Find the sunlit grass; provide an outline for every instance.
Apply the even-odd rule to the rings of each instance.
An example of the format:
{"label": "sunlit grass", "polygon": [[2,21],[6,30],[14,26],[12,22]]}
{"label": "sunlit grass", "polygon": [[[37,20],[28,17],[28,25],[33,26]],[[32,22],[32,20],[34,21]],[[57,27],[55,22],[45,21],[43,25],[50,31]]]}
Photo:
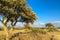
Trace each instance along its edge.
{"label": "sunlit grass", "polygon": [[[43,29],[43,28],[31,28],[31,29],[25,29],[25,28],[22,28],[22,29],[20,28],[19,30],[18,28],[15,28],[14,31],[12,33],[15,33],[17,36],[16,37],[12,37],[12,40],[19,40],[20,39],[20,40],[50,40],[53,34],[54,35],[54,38],[52,38],[52,39],[55,39],[55,40],[60,40],[59,36],[60,37],[60,29],[56,29],[59,30],[59,31],[50,31],[50,32],[48,32],[48,29]],[[4,40],[5,39],[5,32],[2,30],[2,31],[0,31],[0,40]],[[20,32],[21,32],[21,33]],[[20,34],[19,33],[20,33]],[[18,34],[19,34],[19,35]],[[14,35],[13,36],[14,36]]]}

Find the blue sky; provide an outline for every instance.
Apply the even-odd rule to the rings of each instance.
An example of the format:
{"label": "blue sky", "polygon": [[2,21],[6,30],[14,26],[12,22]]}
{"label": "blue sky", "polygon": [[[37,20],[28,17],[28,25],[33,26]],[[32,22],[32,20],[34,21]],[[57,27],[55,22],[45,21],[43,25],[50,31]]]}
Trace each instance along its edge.
{"label": "blue sky", "polygon": [[[44,26],[44,23],[49,22],[51,22],[57,26],[60,27],[60,0],[26,0],[28,6],[32,8],[32,10],[37,14],[35,15],[39,18],[34,22],[36,23],[35,27],[37,25],[39,27],[42,25],[43,26]],[[20,26],[20,23],[17,23],[17,26]],[[1,15],[0,18],[2,18]],[[1,22],[0,24],[1,26]],[[37,24],[37,23],[38,23],[39,24]],[[40,25],[40,24],[41,24],[41,25]]]}
{"label": "blue sky", "polygon": [[43,22],[51,22],[56,21],[60,21],[60,0],[26,0],[29,7],[30,6],[32,9],[36,14],[38,18],[36,21],[36,22],[40,22],[38,21]]}

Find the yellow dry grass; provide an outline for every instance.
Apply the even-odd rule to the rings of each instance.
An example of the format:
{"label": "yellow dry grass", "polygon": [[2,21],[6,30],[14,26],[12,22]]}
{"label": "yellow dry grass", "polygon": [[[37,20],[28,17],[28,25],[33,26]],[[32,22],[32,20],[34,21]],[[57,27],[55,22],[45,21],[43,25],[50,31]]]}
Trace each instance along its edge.
{"label": "yellow dry grass", "polygon": [[[18,32],[21,32],[26,34],[20,34],[20,35],[14,38],[13,38],[13,40],[19,40],[18,38],[20,38],[20,40],[51,40],[51,37],[53,40],[60,40],[60,29],[58,29],[59,31],[57,32],[55,31],[54,32],[46,32],[46,34],[42,34],[42,33],[40,33],[40,29],[39,32],[36,31],[38,33],[35,33],[35,32],[31,32],[31,30],[28,30],[29,29],[15,30],[12,33],[18,33]],[[0,36],[2,35],[5,35],[5,32],[4,31],[0,31]],[[48,31],[45,29],[43,31]],[[31,33],[26,33],[26,32],[31,32]],[[53,36],[53,37],[52,37]],[[0,37],[1,38],[1,37]],[[1,40],[2,40],[2,39]]]}

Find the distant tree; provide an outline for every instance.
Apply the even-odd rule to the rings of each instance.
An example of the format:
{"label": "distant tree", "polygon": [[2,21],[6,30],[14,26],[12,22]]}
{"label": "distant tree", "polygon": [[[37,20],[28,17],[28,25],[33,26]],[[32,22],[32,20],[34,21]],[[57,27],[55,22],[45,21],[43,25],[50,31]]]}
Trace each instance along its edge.
{"label": "distant tree", "polygon": [[45,24],[46,28],[48,28],[49,33],[51,30],[51,32],[56,31],[54,32],[59,31],[56,27],[55,29],[55,26],[51,23],[47,23]]}
{"label": "distant tree", "polygon": [[46,23],[45,26],[47,28],[54,28],[54,25],[51,23]]}
{"label": "distant tree", "polygon": [[36,14],[35,16],[34,12],[31,11],[31,8],[27,7],[26,4],[25,0],[0,0],[0,15],[2,16],[2,20],[0,20],[2,22],[4,30],[6,33],[6,40],[10,40],[7,38],[9,37],[9,33],[7,28],[7,24],[10,20],[12,27],[13,28],[16,24],[18,22],[25,22],[27,24],[31,23],[32,25],[33,23],[36,19]]}

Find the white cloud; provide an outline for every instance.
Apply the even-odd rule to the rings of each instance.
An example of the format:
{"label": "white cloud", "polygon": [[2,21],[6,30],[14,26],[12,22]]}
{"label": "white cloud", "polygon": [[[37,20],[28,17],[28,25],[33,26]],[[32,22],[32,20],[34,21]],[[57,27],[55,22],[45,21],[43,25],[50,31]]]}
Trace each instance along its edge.
{"label": "white cloud", "polygon": [[45,23],[43,22],[34,23],[34,27],[45,27],[45,24],[48,23],[52,23],[55,27],[60,27],[60,21],[53,21],[51,22],[47,22]]}
{"label": "white cloud", "polygon": [[37,22],[39,23],[34,23],[33,27],[45,27],[45,23],[41,22]]}
{"label": "white cloud", "polygon": [[53,22],[52,22],[55,27],[60,27],[60,21],[55,21]]}
{"label": "white cloud", "polygon": [[[17,22],[16,27],[23,27],[23,24],[25,23]],[[8,21],[7,26],[11,26],[11,22],[9,22]],[[0,21],[0,26],[2,26],[2,23]]]}
{"label": "white cloud", "polygon": [[60,23],[60,21],[53,21],[55,22],[51,22],[54,23]]}
{"label": "white cloud", "polygon": [[[35,22],[33,26],[30,24],[32,27],[45,27],[45,23],[43,22],[37,22],[36,24]],[[51,23],[55,26],[58,27],[60,27],[60,21],[52,21],[54,22],[50,22]],[[24,27],[24,25],[25,23],[18,22],[16,25],[16,27]],[[2,26],[2,23],[0,21],[0,26]],[[11,25],[10,21],[8,24],[9,25]],[[50,23],[48,22],[46,22],[46,23]]]}
{"label": "white cloud", "polygon": [[26,23],[17,22],[16,27],[25,27],[23,25]]}
{"label": "white cloud", "polygon": [[0,21],[0,26],[2,26],[2,23]]}

